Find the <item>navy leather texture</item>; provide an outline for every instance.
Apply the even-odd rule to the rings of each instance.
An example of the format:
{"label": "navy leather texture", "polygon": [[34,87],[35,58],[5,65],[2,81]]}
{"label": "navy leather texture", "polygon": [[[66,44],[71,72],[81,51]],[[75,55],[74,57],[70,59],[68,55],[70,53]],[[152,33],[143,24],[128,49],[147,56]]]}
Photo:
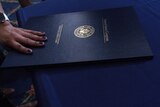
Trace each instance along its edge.
{"label": "navy leather texture", "polygon": [[[29,29],[46,32],[46,35],[48,39],[46,43],[44,48],[34,49],[33,55],[28,55],[20,54],[16,52],[10,52],[10,56],[6,57],[5,61],[3,62],[2,67],[21,67],[30,66],[30,67],[47,65],[60,64],[71,63],[97,61],[108,61],[135,58],[147,57],[151,57],[152,53],[143,31],[140,24],[136,14],[132,7],[126,7],[122,8],[117,8],[104,10],[100,10],[87,12],[76,12],[46,16],[31,18],[24,27]],[[90,37],[82,38],[76,37],[74,33],[75,29],[79,27],[84,25],[91,26],[95,29],[94,33]],[[101,20],[106,20],[106,24],[108,35],[106,38],[109,38],[109,41],[105,41],[105,37],[103,33],[104,22]],[[60,25],[63,25],[62,35],[61,33],[60,38],[58,45],[56,42],[58,29]],[[23,61],[14,61],[16,60],[20,60],[23,59]]]}

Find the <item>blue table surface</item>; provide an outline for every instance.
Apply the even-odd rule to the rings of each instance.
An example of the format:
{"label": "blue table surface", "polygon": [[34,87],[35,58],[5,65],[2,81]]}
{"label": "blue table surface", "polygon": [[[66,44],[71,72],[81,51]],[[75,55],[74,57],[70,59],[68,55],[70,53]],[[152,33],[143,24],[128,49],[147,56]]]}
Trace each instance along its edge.
{"label": "blue table surface", "polygon": [[141,24],[145,33],[147,39],[150,45],[154,55],[153,60],[118,63],[106,64],[108,63],[100,64],[92,64],[80,66],[67,66],[52,68],[42,69],[37,71],[33,73],[34,77],[33,77],[36,89],[40,107],[160,107],[160,57],[160,7],[160,0],[93,0],[48,0],[36,5],[30,6],[26,8],[22,9],[18,12],[19,20],[23,26],[26,21],[31,17],[35,16],[39,16],[64,12],[78,11],[85,10],[92,10],[106,8],[110,8],[128,6],[133,6],[136,11]]}

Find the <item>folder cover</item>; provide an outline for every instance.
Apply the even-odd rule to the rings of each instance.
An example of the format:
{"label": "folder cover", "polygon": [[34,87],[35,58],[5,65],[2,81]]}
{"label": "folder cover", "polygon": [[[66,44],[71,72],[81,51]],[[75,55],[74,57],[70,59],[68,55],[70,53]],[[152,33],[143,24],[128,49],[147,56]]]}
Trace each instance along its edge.
{"label": "folder cover", "polygon": [[42,31],[46,32],[46,36],[48,37],[48,40],[43,48],[33,48],[33,55],[25,55],[14,51],[10,52],[4,61],[1,67],[13,67],[36,66],[57,64],[61,64],[83,62],[109,61],[128,59],[145,58],[153,57],[153,55],[148,42],[141,27],[140,23],[137,17],[136,13],[132,7],[121,7],[123,8],[105,9],[101,10],[87,11],[67,13],[58,14],[46,16],[32,17],[34,18],[29,19],[24,28],[35,30]]}

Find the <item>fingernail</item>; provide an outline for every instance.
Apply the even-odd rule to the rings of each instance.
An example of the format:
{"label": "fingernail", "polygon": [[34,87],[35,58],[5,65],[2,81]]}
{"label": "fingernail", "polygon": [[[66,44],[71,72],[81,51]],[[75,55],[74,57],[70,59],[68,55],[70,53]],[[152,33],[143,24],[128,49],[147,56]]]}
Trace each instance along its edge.
{"label": "fingernail", "polygon": [[42,36],[43,39],[46,40],[47,40],[47,37],[46,36]]}
{"label": "fingernail", "polygon": [[32,53],[32,51],[33,50],[29,49],[28,48],[27,53]]}
{"label": "fingernail", "polygon": [[43,45],[44,45],[44,42],[38,42],[38,44]]}

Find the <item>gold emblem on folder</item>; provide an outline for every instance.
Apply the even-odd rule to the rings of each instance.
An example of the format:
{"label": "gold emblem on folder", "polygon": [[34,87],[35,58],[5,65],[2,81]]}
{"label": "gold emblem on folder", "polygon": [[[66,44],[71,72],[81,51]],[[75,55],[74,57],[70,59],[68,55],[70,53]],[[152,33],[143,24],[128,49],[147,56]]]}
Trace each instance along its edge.
{"label": "gold emblem on folder", "polygon": [[79,27],[75,29],[74,34],[75,36],[81,38],[85,38],[89,37],[93,35],[95,31],[95,28],[89,25],[82,25],[84,26],[79,26]]}

